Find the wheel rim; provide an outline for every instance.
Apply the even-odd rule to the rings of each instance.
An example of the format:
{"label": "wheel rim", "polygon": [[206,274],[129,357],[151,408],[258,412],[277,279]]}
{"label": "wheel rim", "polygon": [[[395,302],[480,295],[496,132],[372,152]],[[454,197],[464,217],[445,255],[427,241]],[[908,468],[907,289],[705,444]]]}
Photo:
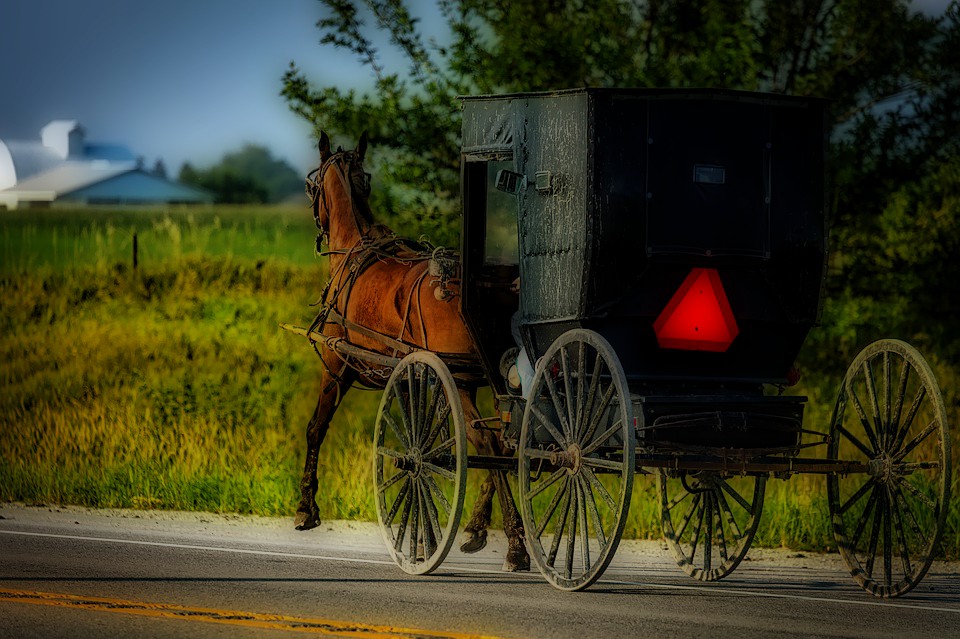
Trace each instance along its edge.
{"label": "wheel rim", "polygon": [[865,348],[850,365],[838,396],[831,427],[829,458],[864,462],[869,472],[843,476],[831,475],[827,478],[828,500],[837,545],[856,582],[877,597],[892,597],[904,594],[918,584],[931,564],[944,528],[949,495],[950,445],[945,408],[936,380],[926,361],[912,346],[896,340],[881,340]]}
{"label": "wheel rim", "polygon": [[549,349],[537,367],[523,419],[519,450],[519,485],[523,519],[528,548],[542,575],[559,590],[583,590],[600,577],[616,550],[626,518],[633,483],[635,438],[628,386],[620,364],[608,342],[592,331],[577,329],[562,335]]}
{"label": "wheel rim", "polygon": [[463,506],[467,451],[464,419],[461,402],[452,375],[440,359],[431,353],[417,352],[404,357],[390,376],[381,401],[376,424],[374,446],[374,468],[376,507],[382,536],[393,560],[405,571],[412,574],[426,574],[436,569],[444,559],[453,544]]}
{"label": "wheel rim", "polygon": [[757,530],[763,506],[765,477],[724,477],[715,472],[685,473],[673,476],[661,468],[657,478],[664,538],[674,555],[678,565],[692,578],[703,581],[716,581],[733,572],[746,555]]}

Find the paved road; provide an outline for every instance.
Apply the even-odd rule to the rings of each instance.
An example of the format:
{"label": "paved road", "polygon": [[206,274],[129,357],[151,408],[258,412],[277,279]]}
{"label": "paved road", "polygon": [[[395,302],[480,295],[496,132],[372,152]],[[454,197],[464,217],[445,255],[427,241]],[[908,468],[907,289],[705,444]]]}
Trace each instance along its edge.
{"label": "paved road", "polygon": [[582,594],[555,591],[536,574],[501,574],[503,542],[498,535],[482,553],[467,556],[454,550],[438,572],[428,577],[410,578],[389,562],[375,525],[336,522],[306,533],[296,533],[285,520],[171,513],[34,508],[0,504],[0,637],[112,636],[161,637],[202,636],[220,637],[283,636],[295,631],[357,637],[452,637],[477,636],[542,638],[689,637],[960,637],[960,568],[955,564],[935,564],[923,584],[905,598],[889,602],[875,600],[855,587],[837,557],[755,550],[738,571],[719,584],[700,585],[683,576],[657,542],[624,542],[604,579]]}

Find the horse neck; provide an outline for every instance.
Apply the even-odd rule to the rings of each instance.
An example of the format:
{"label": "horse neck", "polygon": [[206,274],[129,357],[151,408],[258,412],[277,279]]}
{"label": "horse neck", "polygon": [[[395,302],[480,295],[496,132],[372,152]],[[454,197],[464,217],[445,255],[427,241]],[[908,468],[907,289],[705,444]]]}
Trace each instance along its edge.
{"label": "horse neck", "polygon": [[337,253],[348,251],[357,245],[368,230],[369,224],[359,214],[348,186],[341,181],[341,177],[336,175],[337,171],[331,171],[330,182],[328,186],[329,199],[327,203],[328,225],[328,245],[330,250]]}

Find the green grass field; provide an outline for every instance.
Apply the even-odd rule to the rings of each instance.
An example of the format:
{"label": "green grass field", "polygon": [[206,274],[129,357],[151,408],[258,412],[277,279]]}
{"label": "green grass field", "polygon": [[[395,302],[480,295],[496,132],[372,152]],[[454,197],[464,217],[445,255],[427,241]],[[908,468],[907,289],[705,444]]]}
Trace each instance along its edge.
{"label": "green grass field", "polygon": [[[305,449],[304,430],[317,396],[320,363],[305,339],[279,330],[279,322],[309,323],[325,275],[325,260],[314,256],[314,225],[307,208],[272,209],[218,207],[207,209],[4,211],[0,224],[0,500],[113,507],[180,509],[290,516],[292,525]],[[319,504],[323,518],[375,519],[369,459],[378,393],[351,391],[337,415],[321,455]],[[757,543],[806,549],[833,548],[823,478],[797,476],[789,481],[770,481]],[[639,476],[625,534],[634,537],[660,536],[654,480]],[[808,428],[828,423],[836,380],[820,378],[817,385],[798,389],[812,397],[806,418]],[[953,368],[937,367],[956,424],[958,378]],[[960,512],[952,505],[946,550],[952,556],[960,555]],[[471,471],[468,509],[482,477]],[[138,241],[138,269],[132,269],[134,232]]]}

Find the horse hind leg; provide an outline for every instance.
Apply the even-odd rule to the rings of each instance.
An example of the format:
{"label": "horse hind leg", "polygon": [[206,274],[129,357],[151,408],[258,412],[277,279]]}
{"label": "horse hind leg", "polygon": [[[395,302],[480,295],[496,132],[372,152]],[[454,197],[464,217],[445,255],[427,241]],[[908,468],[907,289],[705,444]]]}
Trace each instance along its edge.
{"label": "horse hind leg", "polygon": [[295,517],[295,529],[300,530],[310,530],[320,525],[319,509],[316,502],[318,487],[317,469],[320,449],[328,430],[330,422],[344,393],[350,386],[338,381],[324,368],[321,378],[321,390],[317,405],[306,430],[307,450],[303,473],[300,483],[301,497]]}
{"label": "horse hind leg", "polygon": [[466,553],[478,552],[486,546],[487,540],[487,530],[491,521],[492,505],[495,489],[493,474],[491,471],[481,486],[479,495],[473,509],[470,519],[464,529],[460,551]]}
{"label": "horse hind leg", "polygon": [[508,548],[502,569],[509,572],[530,570],[530,558],[524,542],[525,535],[522,520],[517,508],[508,481],[506,471],[497,471],[492,474],[499,497],[504,530],[508,540]]}
{"label": "horse hind leg", "polygon": [[[508,550],[503,566],[504,571],[525,571],[530,569],[530,563],[524,540],[524,532],[521,518],[514,502],[505,471],[491,471],[481,487],[481,491],[473,510],[473,514],[465,529],[461,549],[465,552],[476,552],[485,546],[492,508],[492,499],[495,493],[499,494],[500,504],[504,525],[504,531],[508,539]],[[490,432],[481,431],[475,428],[469,428],[468,433],[475,448],[482,454],[503,454],[502,448]],[[480,416],[476,407],[474,393],[461,389],[460,394],[466,420],[469,425]]]}

